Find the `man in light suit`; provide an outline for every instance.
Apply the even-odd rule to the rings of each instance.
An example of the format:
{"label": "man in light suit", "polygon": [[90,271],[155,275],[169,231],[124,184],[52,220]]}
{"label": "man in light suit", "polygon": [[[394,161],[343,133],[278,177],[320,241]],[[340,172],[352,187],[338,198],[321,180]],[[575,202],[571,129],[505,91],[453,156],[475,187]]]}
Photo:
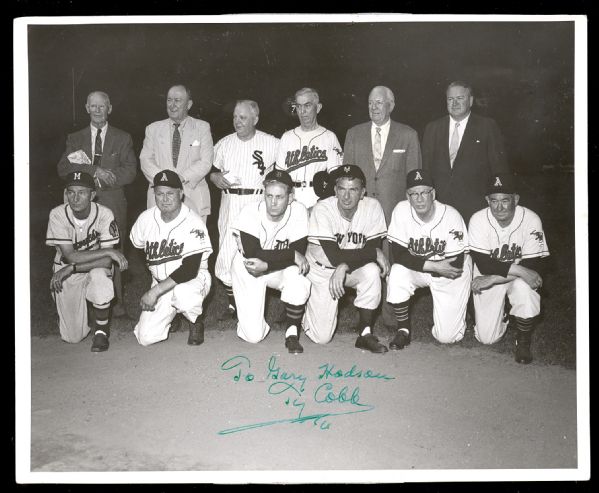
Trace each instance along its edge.
{"label": "man in light suit", "polygon": [[140,157],[142,171],[149,182],[147,201],[148,209],[156,204],[151,186],[155,175],[161,170],[168,169],[175,171],[180,177],[184,188],[184,203],[198,214],[205,224],[210,211],[210,194],[205,178],[211,170],[213,155],[213,143],[209,123],[189,116],[188,112],[193,103],[189,89],[181,85],[175,85],[169,89],[166,103],[169,119],[154,122],[146,127],[145,137]]}
{"label": "man in light suit", "polygon": [[[124,191],[124,186],[132,183],[136,175],[137,162],[130,134],[108,124],[108,116],[113,111],[108,94],[96,90],[88,95],[85,107],[90,117],[90,125],[79,131],[68,135],[65,150],[57,166],[58,173],[63,180],[70,172],[83,171],[93,177],[96,184],[96,196],[99,203],[111,209],[119,229],[121,238],[127,238],[127,203]],[[117,317],[126,315],[122,286],[121,272],[117,269],[113,275],[116,301],[112,316]],[[121,239],[119,249],[123,253],[124,243]]]}
{"label": "man in light suit", "polygon": [[[371,91],[368,98],[368,105],[370,121],[350,128],[346,134],[343,159],[343,164],[354,164],[360,167],[365,174],[367,187],[367,196],[378,199],[382,206],[387,226],[389,225],[394,207],[406,197],[406,176],[410,170],[421,168],[421,153],[417,132],[407,125],[393,121],[389,118],[395,106],[394,95],[388,87],[376,86]],[[383,318],[385,325],[394,326],[395,320],[391,306],[383,300]],[[389,259],[388,242],[384,242],[383,251]]]}
{"label": "man in light suit", "polygon": [[473,213],[486,207],[485,196],[487,183],[493,175],[509,172],[502,135],[496,123],[493,119],[470,113],[474,99],[471,86],[465,82],[455,81],[448,85],[446,93],[448,115],[426,125],[422,144],[423,158],[423,167],[431,172],[437,195],[437,199],[457,209],[467,224]]}

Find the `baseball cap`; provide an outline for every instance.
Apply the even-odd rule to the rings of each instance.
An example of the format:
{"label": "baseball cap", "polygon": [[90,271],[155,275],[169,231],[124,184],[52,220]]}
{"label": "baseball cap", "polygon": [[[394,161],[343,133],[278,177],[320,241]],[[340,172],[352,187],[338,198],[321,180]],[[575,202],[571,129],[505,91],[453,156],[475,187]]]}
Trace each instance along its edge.
{"label": "baseball cap", "polygon": [[278,182],[293,188],[293,181],[289,173],[283,170],[278,169],[274,169],[266,175],[263,184],[266,185],[271,182]]}
{"label": "baseball cap", "polygon": [[517,193],[516,181],[514,175],[510,173],[500,173],[492,176],[488,183],[487,190],[487,195],[498,193],[507,194],[512,194]]}
{"label": "baseball cap", "polygon": [[366,184],[366,179],[362,169],[358,166],[350,164],[340,166],[333,170],[330,174],[336,184],[338,179],[342,178],[357,179],[361,179],[362,183],[365,188]]}
{"label": "baseball cap", "polygon": [[180,178],[178,174],[171,170],[162,170],[154,176],[153,181],[153,187],[162,186],[183,189],[183,186]]}
{"label": "baseball cap", "polygon": [[323,170],[314,174],[313,179],[313,188],[315,193],[320,199],[324,199],[330,197],[334,195],[333,186],[333,181],[331,177],[327,171]]}
{"label": "baseball cap", "polygon": [[434,187],[431,175],[428,170],[420,169],[415,169],[410,171],[407,175],[406,180],[406,189],[418,186],[425,186]]}
{"label": "baseball cap", "polygon": [[95,190],[95,183],[93,177],[87,173],[83,172],[75,171],[68,174],[65,179],[65,188],[69,186],[74,185],[83,186]]}

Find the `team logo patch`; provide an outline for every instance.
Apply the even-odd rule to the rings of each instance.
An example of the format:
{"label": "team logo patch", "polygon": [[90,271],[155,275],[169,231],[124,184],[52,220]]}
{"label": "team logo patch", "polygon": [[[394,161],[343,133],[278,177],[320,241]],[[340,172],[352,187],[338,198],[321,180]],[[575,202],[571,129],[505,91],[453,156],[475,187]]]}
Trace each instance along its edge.
{"label": "team logo patch", "polygon": [[502,187],[503,185],[499,177],[497,176],[495,179],[494,185],[492,186],[497,187]]}
{"label": "team logo patch", "polygon": [[345,166],[344,168],[344,172],[348,173],[350,172],[350,168],[349,166]]}
{"label": "team logo patch", "polygon": [[463,241],[463,232],[452,229],[451,231],[450,229],[450,234],[452,234],[454,239],[456,240]]}
{"label": "team logo patch", "polygon": [[168,179],[166,173],[163,173],[160,181],[168,181]]}
{"label": "team logo patch", "polygon": [[115,220],[112,220],[109,226],[109,232],[113,238],[115,238],[119,236],[119,232],[118,227]]}
{"label": "team logo patch", "polygon": [[75,172],[74,175],[74,180],[81,180],[81,173],[79,172]]}
{"label": "team logo patch", "polygon": [[204,233],[202,230],[198,229],[192,229],[190,232],[190,234],[195,234],[196,238],[204,239],[205,234]]}
{"label": "team logo patch", "polygon": [[543,232],[542,232],[534,230],[529,234],[533,235],[538,242],[543,242],[544,236]]}
{"label": "team logo patch", "polygon": [[333,149],[337,154],[339,156],[343,156],[343,151],[340,149],[336,147],[333,147]]}
{"label": "team logo patch", "polygon": [[252,156],[255,160],[252,164],[257,166],[257,167],[260,171],[260,175],[263,175],[266,168],[262,156],[263,151],[259,150],[255,150],[252,155]]}
{"label": "team logo patch", "polygon": [[422,180],[422,176],[421,176],[420,172],[417,171],[415,174],[414,180],[416,181],[420,181]]}

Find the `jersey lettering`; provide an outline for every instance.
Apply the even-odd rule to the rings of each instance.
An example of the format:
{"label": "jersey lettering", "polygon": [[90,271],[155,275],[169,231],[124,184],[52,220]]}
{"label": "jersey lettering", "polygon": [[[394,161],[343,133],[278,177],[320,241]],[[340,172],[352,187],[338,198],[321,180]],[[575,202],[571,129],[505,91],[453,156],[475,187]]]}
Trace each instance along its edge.
{"label": "jersey lettering", "polygon": [[88,234],[86,238],[80,241],[73,243],[73,248],[77,251],[85,249],[95,242],[100,237],[100,233],[96,230],[91,230]]}
{"label": "jersey lettering", "polygon": [[418,238],[420,239],[409,238],[408,250],[412,253],[417,256],[431,257],[435,255],[444,256],[447,241],[440,241],[437,237],[433,243],[432,238]]}
{"label": "jersey lettering", "polygon": [[252,156],[255,160],[252,164],[257,166],[257,167],[260,171],[260,175],[263,175],[266,168],[262,157],[263,151],[259,150],[255,150],[252,155]]}
{"label": "jersey lettering", "polygon": [[497,248],[491,251],[490,255],[492,259],[497,260],[503,262],[513,262],[514,260],[522,258],[522,247],[513,242],[510,248],[507,244],[502,245],[501,249]]}
{"label": "jersey lettering", "polygon": [[300,168],[312,163],[319,162],[325,162],[328,160],[326,148],[322,150],[313,144],[308,150],[308,146],[303,146],[301,150],[297,149],[292,151],[288,151],[286,155],[285,162],[288,171]]}
{"label": "jersey lettering", "polygon": [[162,263],[156,260],[167,261],[172,260],[180,257],[183,251],[184,246],[184,242],[178,245],[173,238],[167,245],[167,240],[165,239],[160,242],[156,241],[151,242],[146,240],[146,246],[145,250],[146,258],[149,264],[154,263]]}
{"label": "jersey lettering", "polygon": [[283,240],[275,240],[276,243],[274,247],[274,250],[282,250],[289,249],[289,240],[287,239]]}
{"label": "jersey lettering", "polygon": [[350,243],[363,246],[366,242],[366,238],[364,234],[350,231],[345,234],[335,233],[336,240],[338,245],[341,245],[346,235],[348,243]]}

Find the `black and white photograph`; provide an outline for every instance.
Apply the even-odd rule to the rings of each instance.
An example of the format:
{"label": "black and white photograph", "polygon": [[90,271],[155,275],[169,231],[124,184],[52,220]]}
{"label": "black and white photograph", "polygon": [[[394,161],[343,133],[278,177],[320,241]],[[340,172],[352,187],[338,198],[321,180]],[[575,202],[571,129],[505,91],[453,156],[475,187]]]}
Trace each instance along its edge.
{"label": "black and white photograph", "polygon": [[585,481],[590,478],[587,94],[587,18],[580,15],[243,14],[203,16],[24,17],[14,20],[16,482],[21,483],[406,483],[472,481]]}

